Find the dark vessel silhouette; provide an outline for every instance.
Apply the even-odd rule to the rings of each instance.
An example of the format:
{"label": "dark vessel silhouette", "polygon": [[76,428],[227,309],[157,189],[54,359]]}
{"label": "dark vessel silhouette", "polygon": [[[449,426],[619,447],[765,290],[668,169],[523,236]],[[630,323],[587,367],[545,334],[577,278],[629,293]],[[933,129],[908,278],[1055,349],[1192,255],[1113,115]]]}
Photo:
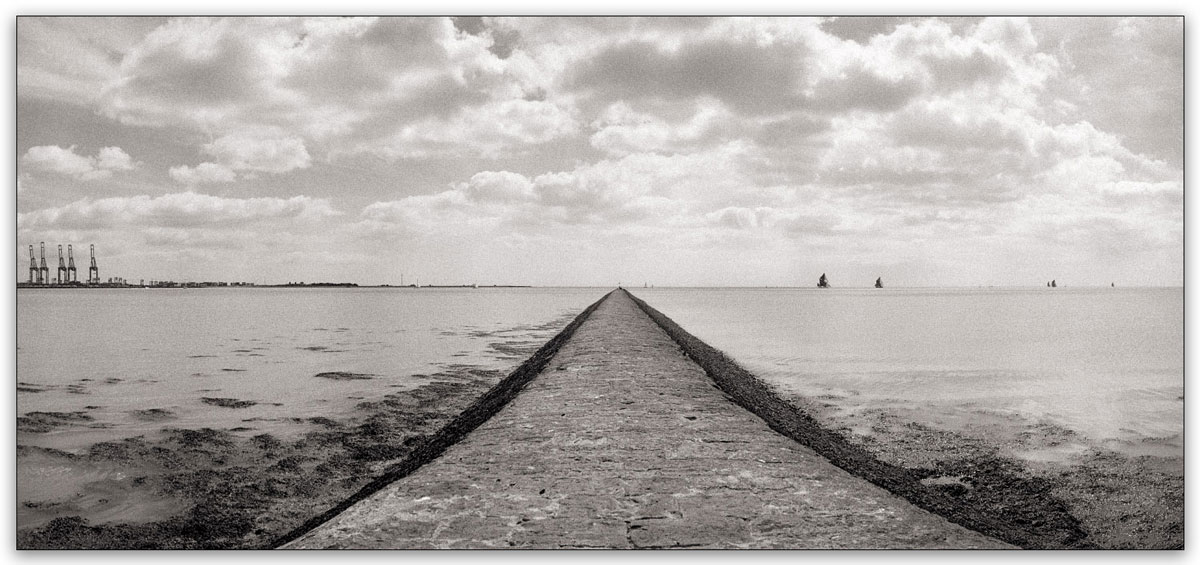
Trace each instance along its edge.
{"label": "dark vessel silhouette", "polygon": [[818,284],[818,288],[829,288],[830,286],[827,279],[824,273],[820,277]]}
{"label": "dark vessel silhouette", "polygon": [[875,288],[883,288],[881,277],[875,281]]}

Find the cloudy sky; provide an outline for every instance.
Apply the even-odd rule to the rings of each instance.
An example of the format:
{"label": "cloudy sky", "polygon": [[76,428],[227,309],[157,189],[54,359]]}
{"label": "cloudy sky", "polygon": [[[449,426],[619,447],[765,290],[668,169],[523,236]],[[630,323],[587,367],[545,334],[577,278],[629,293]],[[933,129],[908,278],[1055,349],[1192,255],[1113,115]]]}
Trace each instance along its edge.
{"label": "cloudy sky", "polygon": [[1183,277],[1183,30],[1181,18],[894,19],[508,18],[179,19],[21,18],[17,23],[17,279],[27,278],[29,243],[97,245],[102,275],[148,280],[351,281],[363,284],[448,283],[563,285],[812,285],[823,271],[838,286],[867,286],[880,276],[891,286],[1044,284],[1051,277],[1066,285],[1181,285]]}

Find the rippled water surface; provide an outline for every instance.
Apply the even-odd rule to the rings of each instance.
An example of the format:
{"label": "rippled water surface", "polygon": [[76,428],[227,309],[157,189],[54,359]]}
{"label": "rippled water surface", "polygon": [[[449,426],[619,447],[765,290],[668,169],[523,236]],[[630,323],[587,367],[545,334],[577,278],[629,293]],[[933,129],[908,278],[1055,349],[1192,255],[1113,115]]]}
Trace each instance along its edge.
{"label": "rippled water surface", "polygon": [[1019,289],[633,289],[634,293],[700,338],[733,356],[745,367],[782,390],[827,401],[845,413],[866,409],[903,410],[919,420],[941,424],[957,419],[959,428],[990,417],[1017,427],[1048,423],[1075,431],[1090,444],[1137,451],[1149,444],[1182,454],[1183,412],[1183,289]]}
{"label": "rippled water surface", "polygon": [[[18,415],[31,412],[80,413],[89,419],[55,423],[51,431],[19,434],[18,443],[75,451],[97,441],[151,433],[165,426],[230,428],[245,427],[287,435],[293,417],[331,416],[351,409],[359,400],[418,385],[425,375],[460,364],[508,371],[525,358],[516,351],[543,343],[606,291],[601,289],[266,288],[228,289],[192,289],[20,290],[17,303]],[[204,397],[255,403],[239,409],[204,402]],[[323,372],[352,373],[370,378],[339,380],[314,377]]]}

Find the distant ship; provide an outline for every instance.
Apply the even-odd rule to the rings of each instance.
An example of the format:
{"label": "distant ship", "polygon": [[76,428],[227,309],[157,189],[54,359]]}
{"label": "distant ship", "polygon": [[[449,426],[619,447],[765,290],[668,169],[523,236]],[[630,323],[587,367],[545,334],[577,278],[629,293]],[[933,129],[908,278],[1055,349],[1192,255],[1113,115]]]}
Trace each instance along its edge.
{"label": "distant ship", "polygon": [[820,277],[818,284],[818,288],[831,288],[826,277],[826,274],[823,273]]}
{"label": "distant ship", "polygon": [[882,280],[880,276],[875,282],[875,288],[883,288]]}

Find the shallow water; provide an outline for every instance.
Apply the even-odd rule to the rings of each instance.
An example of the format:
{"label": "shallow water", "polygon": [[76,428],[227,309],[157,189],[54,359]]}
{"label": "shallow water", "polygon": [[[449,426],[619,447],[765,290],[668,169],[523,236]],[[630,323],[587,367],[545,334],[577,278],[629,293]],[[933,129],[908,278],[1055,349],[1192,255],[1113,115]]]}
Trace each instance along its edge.
{"label": "shallow water", "polygon": [[829,404],[842,422],[853,422],[853,414],[870,409],[899,413],[918,422],[956,431],[987,425],[1012,437],[1037,426],[1056,425],[1074,432],[1072,443],[1012,453],[1030,460],[1056,460],[1098,445],[1131,454],[1182,455],[1183,442],[1183,289],[1035,289],[638,289],[632,291],[698,337],[731,355],[746,368],[780,389]]}
{"label": "shallow water", "polygon": [[[19,433],[18,443],[73,451],[99,441],[151,433],[165,426],[229,428],[246,427],[287,436],[299,430],[290,417],[332,416],[351,410],[360,400],[419,385],[429,375],[456,363],[507,371],[523,360],[503,347],[540,345],[569,322],[572,317],[604,293],[598,289],[535,289],[287,288],[207,289],[20,290],[17,313],[18,415],[33,412],[81,412],[92,418],[43,433]],[[251,407],[231,408],[203,402],[203,397],[255,402]],[[314,377],[320,373],[337,371],[370,376],[349,381]]]}
{"label": "shallow water", "polygon": [[[1010,453],[1032,462],[1063,462],[1099,445],[1127,453],[1182,456],[1183,408],[1183,289],[632,289],[640,297],[784,392],[801,395],[825,405],[836,425],[860,426],[854,434],[872,434],[869,414],[882,411],[901,419],[981,437],[1037,435],[1054,441],[1008,442]],[[21,290],[18,294],[18,413],[63,412],[67,420],[50,420],[44,433],[18,432],[17,443],[79,452],[98,441],[153,434],[166,427],[235,429],[244,437],[265,432],[281,437],[296,436],[314,425],[292,419],[351,414],[358,403],[429,382],[431,375],[459,364],[507,372],[609,289],[311,289],[83,290]],[[18,453],[18,501],[66,500],[60,508],[18,506],[18,526],[57,515],[83,514],[94,521],[151,521],[181,512],[181,502],[129,487],[134,467],[68,458],[31,450]],[[314,375],[334,371],[370,375],[369,379],[329,380]],[[242,409],[205,404],[204,397],[257,403]]]}
{"label": "shallow water", "polygon": [[[601,289],[255,289],[191,289],[22,290],[18,295],[17,408],[20,417],[17,444],[84,454],[96,442],[141,436],[153,441],[169,428],[230,430],[244,438],[266,433],[285,440],[321,427],[310,418],[353,419],[361,403],[446,378],[437,375],[479,369],[507,373],[605,292]],[[57,516],[79,515],[93,523],[162,521],[188,509],[191,503],[139,485],[146,475],[162,471],[147,461],[69,456],[30,448],[17,451],[18,527],[36,527]],[[316,376],[333,371],[352,378],[331,379]]]}

